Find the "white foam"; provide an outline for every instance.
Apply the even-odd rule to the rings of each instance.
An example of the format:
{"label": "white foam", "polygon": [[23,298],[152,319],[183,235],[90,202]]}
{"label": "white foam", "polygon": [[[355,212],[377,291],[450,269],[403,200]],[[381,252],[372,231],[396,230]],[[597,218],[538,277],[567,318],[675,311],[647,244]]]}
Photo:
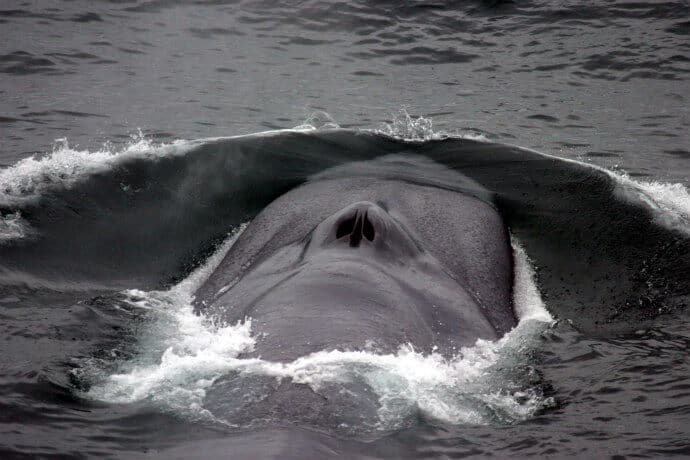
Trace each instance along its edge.
{"label": "white foam", "polygon": [[496,342],[478,340],[474,346],[463,348],[454,359],[448,360],[435,353],[424,355],[406,344],[393,354],[378,354],[372,351],[349,351],[337,350],[319,351],[289,363],[270,362],[259,359],[238,359],[239,354],[252,350],[254,343],[249,319],[233,325],[215,324],[206,317],[194,315],[191,305],[193,294],[219,263],[244,227],[242,227],[229,238],[204,266],[168,291],[127,291],[129,304],[151,311],[152,321],[139,335],[139,354],[133,360],[121,363],[119,371],[92,387],[86,396],[110,402],[127,403],[146,400],[160,408],[194,419],[214,419],[203,405],[206,392],[216,379],[234,370],[244,374],[264,375],[310,385],[317,391],[322,384],[363,380],[378,397],[380,407],[376,424],[380,429],[394,429],[417,410],[450,423],[488,424],[498,416],[505,421],[522,420],[552,402],[527,388],[515,387],[514,381],[503,387],[490,382],[503,380],[497,376],[506,366],[496,366],[508,350],[521,349],[550,318],[538,294],[526,256],[517,242],[513,242],[516,253],[515,299],[521,320],[515,329]]}
{"label": "white foam", "polygon": [[624,173],[608,172],[617,182],[616,193],[621,197],[634,203],[642,204],[653,212],[655,222],[667,228],[678,231],[690,236],[690,193],[684,185],[679,183],[669,184],[654,181],[650,182],[634,180]]}
{"label": "white foam", "polygon": [[[130,142],[122,146],[115,146],[106,142],[100,149],[93,151],[72,147],[66,138],[56,139],[51,153],[44,155],[27,157],[8,167],[0,169],[0,205],[16,209],[39,198],[48,191],[59,189],[68,189],[91,175],[110,170],[119,164],[134,158],[147,158],[152,159],[185,154],[198,145],[221,140],[251,137],[268,137],[290,132],[308,132],[318,128],[307,124],[290,129],[270,130],[243,135],[230,136],[193,140],[176,140],[170,143],[156,143],[147,138],[140,132],[132,137]],[[337,128],[337,124],[330,126],[325,122],[319,129]]]}
{"label": "white foam", "polygon": [[450,133],[446,131],[434,129],[432,119],[421,116],[415,117],[411,116],[405,109],[401,109],[398,113],[394,114],[390,123],[383,123],[380,128],[368,131],[387,136],[404,141],[413,142],[448,139],[467,139],[482,142],[488,142],[488,140],[484,135],[473,132],[463,132]]}
{"label": "white foam", "polygon": [[521,321],[535,320],[546,322],[550,322],[554,320],[546,309],[543,301],[537,287],[534,277],[534,269],[526,253],[517,239],[511,236],[511,244],[513,248],[514,264],[513,302],[516,315]]}
{"label": "white foam", "polygon": [[335,121],[331,115],[324,111],[314,111],[307,116],[305,120],[293,129],[298,130],[319,130],[338,129],[340,128],[339,124]]}
{"label": "white foam", "polygon": [[170,144],[156,144],[140,135],[133,137],[131,142],[122,147],[117,148],[105,143],[100,150],[95,151],[81,150],[71,147],[66,139],[56,140],[52,153],[41,157],[32,156],[21,160],[12,166],[0,170],[0,204],[7,206],[19,206],[29,201],[33,201],[47,191],[59,188],[69,188],[90,175],[112,169],[115,165],[131,158],[142,157],[152,158],[185,153],[194,144],[186,141],[176,141]]}
{"label": "white foam", "polygon": [[449,137],[447,133],[440,131],[435,131],[433,127],[433,121],[429,118],[421,117],[412,117],[405,109],[401,109],[397,114],[394,114],[390,123],[383,123],[379,129],[373,130],[374,132],[406,141],[420,141],[442,139]]}
{"label": "white foam", "polygon": [[125,292],[129,304],[135,307],[152,311],[154,318],[140,335],[138,346],[141,352],[135,361],[122,363],[121,372],[110,376],[106,382],[91,389],[89,396],[106,401],[126,403],[146,399],[158,401],[162,408],[172,409],[193,418],[205,418],[209,416],[201,406],[205,388],[212,383],[212,377],[227,370],[227,362],[242,352],[251,350],[254,340],[250,337],[251,320],[233,325],[215,325],[208,318],[195,314],[191,305],[194,293],[218,265],[234,242],[246,227],[244,223],[232,232],[223,244],[207,261],[184,280],[166,291],[149,291],[129,290]]}
{"label": "white foam", "polygon": [[11,213],[4,215],[0,214],[0,245],[7,241],[24,238],[31,233],[30,225],[21,217],[21,213],[17,211],[18,212]]}

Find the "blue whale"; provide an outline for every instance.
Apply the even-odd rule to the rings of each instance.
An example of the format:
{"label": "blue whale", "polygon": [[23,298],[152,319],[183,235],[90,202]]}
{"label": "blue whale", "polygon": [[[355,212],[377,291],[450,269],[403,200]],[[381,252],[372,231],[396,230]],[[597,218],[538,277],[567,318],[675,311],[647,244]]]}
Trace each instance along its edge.
{"label": "blue whale", "polygon": [[251,355],[272,361],[287,362],[317,351],[374,349],[379,352],[393,352],[406,343],[425,353],[435,351],[451,357],[461,347],[471,345],[478,339],[497,339],[517,324],[512,305],[513,262],[509,234],[498,212],[479,186],[464,176],[423,159],[395,156],[327,171],[276,199],[255,217],[196,296],[199,311],[230,323],[250,317],[257,342]]}

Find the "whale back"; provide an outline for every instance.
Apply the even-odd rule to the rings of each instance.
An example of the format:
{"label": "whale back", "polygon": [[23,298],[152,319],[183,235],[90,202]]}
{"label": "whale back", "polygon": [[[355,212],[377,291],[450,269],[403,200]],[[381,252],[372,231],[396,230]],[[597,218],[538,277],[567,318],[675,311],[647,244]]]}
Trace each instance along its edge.
{"label": "whale back", "polygon": [[[242,319],[243,315],[253,316],[253,311],[235,307],[233,315],[227,316],[226,310],[233,291],[265,289],[270,283],[267,279],[248,288],[247,275],[269,260],[285,247],[307,245],[310,234],[319,224],[348,205],[361,201],[379,203],[397,221],[401,223],[415,242],[437,261],[445,274],[462,288],[482,310],[499,337],[514,325],[516,320],[512,310],[512,258],[508,232],[486,191],[465,177],[428,161],[409,157],[396,156],[334,169],[321,174],[275,200],[259,213],[236,242],[219,266],[197,293],[197,308],[233,320]],[[253,303],[247,293],[244,303]],[[235,306],[238,302],[236,295],[232,302]]]}

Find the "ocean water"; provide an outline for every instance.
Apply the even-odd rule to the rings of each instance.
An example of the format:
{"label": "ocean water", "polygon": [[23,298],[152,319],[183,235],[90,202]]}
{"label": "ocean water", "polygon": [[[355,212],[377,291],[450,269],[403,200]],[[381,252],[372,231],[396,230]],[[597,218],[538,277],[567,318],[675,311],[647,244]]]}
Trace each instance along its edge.
{"label": "ocean water", "polygon": [[[0,7],[0,454],[4,458],[174,457],[183,458],[458,458],[462,457],[643,458],[690,456],[690,315],[690,149],[688,94],[690,5],[686,2],[400,1],[149,1],[4,2]],[[396,354],[324,350],[285,364],[238,358],[254,344],[251,321],[220,325],[192,312],[193,295],[255,214],[277,195],[327,168],[387,154],[421,154],[464,173],[494,192],[512,234],[515,260],[514,301],[521,323],[497,343],[479,341],[450,360],[403,345]],[[212,408],[231,390],[258,401],[281,379],[322,389],[362,380],[380,401],[380,409],[357,426],[314,426],[289,420],[241,421],[219,417]]]}

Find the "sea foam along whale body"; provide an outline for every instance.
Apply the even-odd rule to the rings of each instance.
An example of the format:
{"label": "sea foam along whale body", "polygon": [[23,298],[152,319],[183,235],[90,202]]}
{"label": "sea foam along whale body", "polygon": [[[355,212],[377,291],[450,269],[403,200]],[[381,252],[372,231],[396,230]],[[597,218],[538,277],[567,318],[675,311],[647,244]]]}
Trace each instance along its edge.
{"label": "sea foam along whale body", "polygon": [[[255,354],[272,361],[289,361],[319,350],[372,347],[389,353],[408,343],[426,352],[437,350],[449,357],[460,347],[474,344],[477,339],[497,339],[516,324],[511,302],[512,259],[509,235],[496,209],[489,203],[472,194],[480,190],[476,184],[425,159],[395,156],[361,164],[373,171],[400,169],[421,170],[424,174],[398,181],[377,173],[374,177],[330,177],[327,173],[287,193],[266,207],[253,221],[197,295],[201,310],[230,323],[251,316],[258,339]],[[428,185],[440,176],[448,188]]]}

